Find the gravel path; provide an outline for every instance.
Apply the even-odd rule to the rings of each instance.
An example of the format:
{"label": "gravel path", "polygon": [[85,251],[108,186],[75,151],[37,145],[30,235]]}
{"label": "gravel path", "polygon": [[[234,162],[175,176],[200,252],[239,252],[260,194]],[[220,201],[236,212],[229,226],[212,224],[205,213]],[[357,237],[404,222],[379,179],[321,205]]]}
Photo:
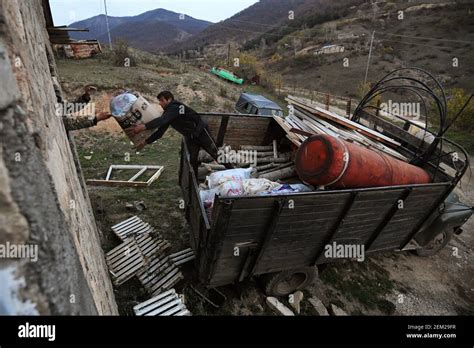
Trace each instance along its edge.
{"label": "gravel path", "polygon": [[[396,304],[397,308],[396,314],[407,315],[441,315],[474,314],[474,217],[471,217],[463,227],[464,231],[461,235],[455,235],[447,247],[435,256],[424,258],[405,252],[382,258],[380,264],[390,272],[391,279],[399,283],[409,291],[404,295],[402,291],[392,294],[390,300]],[[461,197],[461,201],[474,206],[474,174],[469,181],[469,170],[463,179],[458,192]],[[474,158],[471,158],[471,169],[474,173]]]}

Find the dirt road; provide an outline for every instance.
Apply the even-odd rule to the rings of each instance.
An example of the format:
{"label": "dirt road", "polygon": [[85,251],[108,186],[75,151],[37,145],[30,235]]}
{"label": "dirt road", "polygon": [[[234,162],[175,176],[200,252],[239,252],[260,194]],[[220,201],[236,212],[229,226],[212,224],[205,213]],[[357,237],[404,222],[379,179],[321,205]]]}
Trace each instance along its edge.
{"label": "dirt road", "polygon": [[[425,258],[406,253],[395,254],[382,258],[376,261],[390,273],[390,278],[396,283],[398,287],[388,299],[396,305],[396,314],[407,315],[441,315],[474,314],[474,216],[464,226],[464,232],[460,235],[455,235],[447,247],[435,256]],[[464,203],[474,205],[474,177],[469,180],[470,172],[468,171],[463,179],[458,191]],[[471,171],[473,168],[474,158],[471,158]],[[406,294],[399,290],[404,287]]]}

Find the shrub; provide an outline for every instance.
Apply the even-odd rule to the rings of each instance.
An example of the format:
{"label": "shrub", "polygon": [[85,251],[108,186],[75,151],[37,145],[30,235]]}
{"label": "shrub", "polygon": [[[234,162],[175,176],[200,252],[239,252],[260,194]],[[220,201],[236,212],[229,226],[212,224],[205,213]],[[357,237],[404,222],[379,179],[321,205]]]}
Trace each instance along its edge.
{"label": "shrub", "polygon": [[273,91],[278,84],[279,80],[281,80],[281,76],[277,74],[269,72],[265,69],[264,63],[260,61],[257,57],[249,53],[241,53],[239,56],[239,66],[234,70],[237,75],[244,78],[248,83],[257,74],[260,78],[260,84],[261,86]]}
{"label": "shrub", "polygon": [[263,69],[263,65],[259,61],[256,56],[249,53],[241,53],[238,58],[239,66],[235,67],[235,71],[238,76],[243,78],[246,80],[250,80],[256,75],[261,73]]}
{"label": "shrub", "polygon": [[359,99],[363,98],[369,91],[370,89],[370,83],[368,82],[364,83],[362,82],[357,86],[357,90],[356,93]]}
{"label": "shrub", "polygon": [[112,61],[115,66],[124,67],[124,66],[129,67],[137,65],[137,61],[136,57],[132,53],[128,43],[124,40],[120,40],[115,42],[113,49],[112,56]]}
{"label": "shrub", "polygon": [[[447,91],[448,99],[447,105],[448,111],[448,123],[451,122],[454,117],[461,109],[470,96],[464,91],[466,90],[459,88],[455,88]],[[474,131],[474,97],[466,107],[461,115],[457,119],[453,125],[453,128],[460,130],[467,131]]]}
{"label": "shrub", "polygon": [[[357,89],[357,96],[360,100],[361,99],[369,92],[371,88],[371,84],[370,82],[366,82],[365,85],[362,81],[358,86]],[[378,102],[381,102],[382,98],[382,96],[380,95],[378,95],[371,100],[370,105],[375,106],[377,106]]]}

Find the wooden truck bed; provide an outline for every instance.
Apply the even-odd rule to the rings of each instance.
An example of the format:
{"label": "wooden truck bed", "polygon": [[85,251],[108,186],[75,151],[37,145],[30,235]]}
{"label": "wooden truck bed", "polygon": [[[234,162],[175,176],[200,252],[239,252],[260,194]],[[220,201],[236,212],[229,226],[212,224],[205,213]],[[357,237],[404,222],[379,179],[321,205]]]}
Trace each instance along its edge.
{"label": "wooden truck bed", "polygon": [[[408,245],[423,224],[454,188],[451,181],[419,185],[342,190],[331,190],[268,196],[220,198],[216,197],[210,223],[200,199],[197,179],[189,163],[189,156],[186,146],[182,143],[179,181],[187,207],[186,215],[191,227],[191,244],[196,254],[196,264],[201,282],[209,286],[217,286],[238,282],[252,276],[329,262],[324,253],[324,246],[335,242],[339,244],[364,244],[366,254],[378,251],[403,249]],[[207,121],[219,144],[230,144],[234,146],[266,144],[273,138],[281,136],[275,121],[264,117],[222,117],[208,116]]]}

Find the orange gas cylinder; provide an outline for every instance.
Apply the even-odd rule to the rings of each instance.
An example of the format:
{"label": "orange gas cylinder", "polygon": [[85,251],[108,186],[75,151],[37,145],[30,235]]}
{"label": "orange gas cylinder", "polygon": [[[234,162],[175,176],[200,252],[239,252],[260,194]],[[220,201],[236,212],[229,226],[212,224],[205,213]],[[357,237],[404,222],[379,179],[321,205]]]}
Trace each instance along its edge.
{"label": "orange gas cylinder", "polygon": [[428,173],[422,169],[385,154],[327,135],[315,135],[307,139],[300,147],[296,156],[296,170],[300,178],[305,182],[315,186],[328,186],[336,188],[353,188],[386,186],[429,183],[431,181]]}

